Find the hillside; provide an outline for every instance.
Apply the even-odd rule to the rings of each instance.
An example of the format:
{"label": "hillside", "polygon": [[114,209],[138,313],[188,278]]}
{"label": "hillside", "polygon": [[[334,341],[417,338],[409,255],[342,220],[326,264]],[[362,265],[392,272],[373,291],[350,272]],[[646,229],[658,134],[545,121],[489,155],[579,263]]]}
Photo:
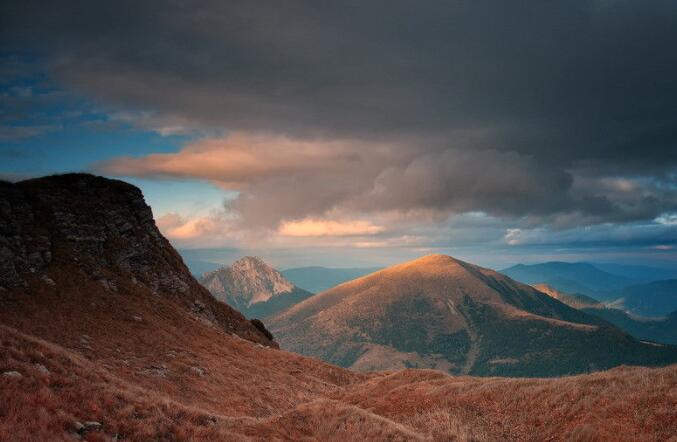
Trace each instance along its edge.
{"label": "hillside", "polygon": [[652,318],[640,317],[629,314],[622,310],[611,308],[582,308],[582,311],[601,318],[613,324],[624,331],[638,339],[667,344],[677,345],[677,311],[670,314],[665,317],[657,318]]}
{"label": "hillside", "polygon": [[159,233],[139,190],[125,183],[84,175],[69,175],[0,186],[0,236],[2,255],[0,285],[0,441],[137,441],[160,440],[290,441],[294,440],[363,441],[533,440],[534,428],[542,440],[598,440],[641,441],[668,440],[677,432],[677,365],[664,368],[625,367],[594,374],[556,379],[516,379],[453,377],[433,370],[357,373],[279,349],[262,331],[233,309],[217,301],[192,278],[174,250]]}
{"label": "hillside", "polygon": [[603,308],[604,304],[588,296],[580,294],[571,294],[562,292],[553,288],[546,284],[534,284],[533,287],[539,291],[573,308],[579,309],[586,308]]}
{"label": "hillside", "polygon": [[629,312],[636,315],[654,317],[659,316],[663,316],[677,310],[677,279],[656,281],[646,284],[634,285],[626,287],[621,290],[616,292],[616,299],[611,304],[612,306]]}
{"label": "hillside", "polygon": [[284,348],[346,367],[363,370],[415,367],[440,369],[451,373],[520,376],[549,376],[603,369],[622,364],[663,364],[677,361],[677,348],[641,343],[604,321],[569,307],[530,287],[516,282],[505,276],[443,255],[432,255],[386,269],[341,285],[317,295],[269,319],[268,325]]}
{"label": "hillside", "polygon": [[334,268],[314,266],[304,267],[286,269],[281,272],[283,275],[296,285],[314,293],[318,293],[340,284],[380,270],[378,267],[338,268]]}
{"label": "hillside", "polygon": [[631,279],[603,271],[588,263],[549,262],[530,265],[519,264],[499,271],[517,281],[527,284],[546,284],[559,291],[570,293],[580,293],[600,299],[606,299],[611,291],[619,289],[633,283]]}
{"label": "hillside", "polygon": [[538,290],[572,307],[605,320],[638,339],[652,341],[665,344],[677,345],[677,310],[664,318],[650,318],[635,316],[616,308],[610,308],[584,295],[563,293],[543,284],[533,286]]}
{"label": "hillside", "polygon": [[280,311],[310,297],[312,293],[297,287],[276,270],[259,258],[253,257],[245,257],[236,261],[230,266],[226,266],[204,274],[199,280],[201,284],[207,288],[215,298],[242,312],[246,316],[252,318],[263,318]]}

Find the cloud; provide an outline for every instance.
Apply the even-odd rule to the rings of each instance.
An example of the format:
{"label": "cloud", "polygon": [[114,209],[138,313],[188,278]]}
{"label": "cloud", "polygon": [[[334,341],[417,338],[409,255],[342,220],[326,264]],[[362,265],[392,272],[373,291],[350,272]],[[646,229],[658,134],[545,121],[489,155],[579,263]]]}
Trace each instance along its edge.
{"label": "cloud", "polygon": [[436,1],[414,6],[406,0],[389,2],[387,12],[379,2],[341,2],[319,8],[312,2],[296,2],[293,7],[281,8],[278,2],[204,1],[186,6],[179,2],[119,2],[90,5],[56,2],[3,2],[4,45],[46,52],[51,70],[63,83],[101,101],[195,126],[252,132],[271,131],[301,138],[320,136],[343,139],[397,137],[446,143],[451,138],[458,138],[456,147],[487,148],[533,156],[539,162],[553,162],[566,168],[583,163],[601,168],[664,170],[677,162],[674,146],[677,93],[673,85],[677,70],[673,54],[677,43],[677,5],[672,1],[636,2],[560,2],[548,5],[533,0],[517,7],[498,0],[455,3]]}
{"label": "cloud", "polygon": [[[228,221],[239,228],[264,229],[290,235],[303,236],[302,231],[313,232],[306,236],[341,235],[339,227],[321,222],[380,217],[382,222],[374,224],[396,231],[406,225],[411,229],[418,223],[442,222],[451,216],[469,212],[480,212],[509,221],[516,227],[531,228],[542,226],[564,229],[582,225],[654,219],[677,205],[677,188],[651,178],[588,176],[550,164],[539,163],[533,156],[491,149],[477,150],[450,148],[440,151],[422,151],[401,141],[388,143],[353,140],[294,139],[287,136],[239,132],[220,138],[201,139],[187,145],[178,152],[117,158],[96,165],[97,171],[120,176],[205,179],[229,190],[239,190],[239,195],[227,203],[226,212],[235,218]],[[373,230],[358,233],[376,234],[382,231]],[[189,233],[198,225],[184,227]]]}
{"label": "cloud", "polygon": [[[133,155],[100,163],[95,169],[109,175],[207,180],[240,194],[216,217],[188,220],[166,229],[177,238],[199,238],[226,233],[239,237],[251,232],[318,231],[317,240],[358,241],[336,235],[357,219],[383,229],[360,232],[362,244],[384,244],[399,238],[415,238],[418,242],[481,240],[486,233],[490,242],[548,242],[548,238],[593,239],[579,229],[593,226],[592,233],[602,237],[624,225],[623,234],[609,236],[621,241],[624,235],[646,238],[643,226],[653,223],[675,232],[665,215],[677,208],[677,57],[677,3],[672,1],[528,2],[516,6],[499,0],[468,2],[431,1],[415,5],[408,1],[374,2],[338,2],[318,8],[314,2],[301,1],[282,7],[275,1],[134,2],[124,1],[94,5],[57,2],[7,1],[0,8],[4,46],[44,54],[46,68],[61,85],[111,109],[111,117],[163,134],[209,134],[174,153]],[[449,226],[468,213],[482,213],[497,226]]]}
{"label": "cloud", "polygon": [[321,172],[364,168],[360,163],[360,147],[375,148],[377,146],[364,144],[353,145],[348,142],[293,140],[284,136],[270,136],[240,133],[235,133],[223,138],[214,138],[202,139],[190,144],[177,153],[154,154],[139,158],[129,157],[117,158],[94,166],[103,173],[118,175],[153,177],[183,177],[207,179],[229,188],[236,188],[259,180],[292,175],[313,171]]}
{"label": "cloud", "polygon": [[424,154],[399,167],[386,168],[374,180],[373,187],[357,205],[363,209],[378,207],[386,209],[410,209],[427,208],[459,213],[469,211],[482,211],[495,214],[517,216],[533,213],[551,213],[561,210],[567,205],[573,177],[561,168],[540,166],[533,158],[512,152],[507,153],[493,150],[462,150],[453,148],[439,152]]}
{"label": "cloud", "polygon": [[217,217],[209,216],[190,218],[187,219],[175,213],[168,213],[159,217],[156,221],[158,228],[169,238],[175,240],[186,240],[198,238],[205,236],[212,236],[215,234],[223,234],[226,227]]}
{"label": "cloud", "polygon": [[307,218],[299,221],[286,221],[282,223],[279,229],[279,233],[284,236],[304,236],[308,237],[329,236],[345,236],[372,235],[384,231],[383,227],[375,225],[368,221],[360,220],[320,220]]}

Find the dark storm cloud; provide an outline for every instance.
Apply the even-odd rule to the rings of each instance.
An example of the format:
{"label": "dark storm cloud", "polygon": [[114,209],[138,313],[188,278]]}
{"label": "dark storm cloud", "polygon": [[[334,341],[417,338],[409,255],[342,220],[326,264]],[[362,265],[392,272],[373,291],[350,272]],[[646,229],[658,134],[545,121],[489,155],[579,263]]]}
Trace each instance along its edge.
{"label": "dark storm cloud", "polygon": [[[230,1],[226,2],[6,2],[2,12],[3,39],[9,47],[44,54],[59,79],[106,103],[192,123],[200,127],[252,132],[278,132],[294,138],[362,140],[367,143],[393,143],[402,153],[383,163],[381,169],[364,168],[352,175],[345,170],[327,176],[326,167],[317,166],[317,176],[295,171],[284,176],[258,177],[234,204],[240,211],[260,215],[274,201],[285,201],[276,217],[298,217],[338,207],[361,211],[433,209],[454,212],[480,210],[500,216],[525,217],[536,223],[562,225],[651,219],[677,207],[675,171],[677,158],[677,3],[673,1],[539,1],[515,3],[496,1],[417,2],[407,1],[277,2]],[[301,181],[315,184],[307,191],[295,184]],[[377,161],[364,151],[362,161]]]}

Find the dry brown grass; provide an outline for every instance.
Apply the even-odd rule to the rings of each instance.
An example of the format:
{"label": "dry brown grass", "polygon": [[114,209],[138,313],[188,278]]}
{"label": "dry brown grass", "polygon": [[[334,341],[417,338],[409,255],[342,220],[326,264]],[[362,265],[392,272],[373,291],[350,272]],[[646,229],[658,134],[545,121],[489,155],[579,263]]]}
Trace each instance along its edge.
{"label": "dry brown grass", "polygon": [[668,440],[677,436],[677,365],[665,368],[653,369],[624,367],[594,374],[552,379],[524,379],[449,377],[435,371],[409,370],[373,378],[341,396],[342,400],[400,422],[407,422],[415,429],[438,440],[466,439],[471,440],[616,440],[639,441]]}
{"label": "dry brown grass", "polygon": [[[409,370],[352,377],[330,381],[333,367],[277,350],[263,349],[237,338],[222,342],[227,348],[223,352],[235,352],[242,361],[250,364],[245,377],[209,374],[209,390],[216,400],[204,401],[204,386],[190,382],[190,373],[182,373],[183,380],[161,378],[162,382],[138,374],[129,379],[125,372],[62,347],[4,326],[0,328],[0,371],[20,371],[22,378],[0,377],[0,441],[75,440],[75,422],[96,421],[103,423],[101,430],[82,433],[90,441],[117,440],[312,440],[331,441],[384,440],[399,441],[588,440],[653,441],[674,439],[677,434],[677,366],[657,369],[623,368],[588,375],[554,379],[522,379],[451,377],[433,370]],[[239,372],[243,366],[226,366],[221,370]],[[290,370],[292,378],[281,375]],[[244,389],[235,388],[240,381]],[[261,382],[268,375],[270,382]]]}

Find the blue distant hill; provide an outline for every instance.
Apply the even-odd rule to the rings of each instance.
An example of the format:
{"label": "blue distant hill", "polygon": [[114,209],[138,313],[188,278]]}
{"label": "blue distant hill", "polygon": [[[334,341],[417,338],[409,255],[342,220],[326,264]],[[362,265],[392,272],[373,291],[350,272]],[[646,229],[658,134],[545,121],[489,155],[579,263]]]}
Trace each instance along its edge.
{"label": "blue distant hill", "polygon": [[545,283],[558,290],[571,293],[581,293],[600,299],[614,298],[614,292],[634,283],[633,279],[604,271],[589,263],[581,262],[577,263],[559,262],[548,262],[530,265],[520,264],[501,270],[502,273],[518,281],[528,284]]}

